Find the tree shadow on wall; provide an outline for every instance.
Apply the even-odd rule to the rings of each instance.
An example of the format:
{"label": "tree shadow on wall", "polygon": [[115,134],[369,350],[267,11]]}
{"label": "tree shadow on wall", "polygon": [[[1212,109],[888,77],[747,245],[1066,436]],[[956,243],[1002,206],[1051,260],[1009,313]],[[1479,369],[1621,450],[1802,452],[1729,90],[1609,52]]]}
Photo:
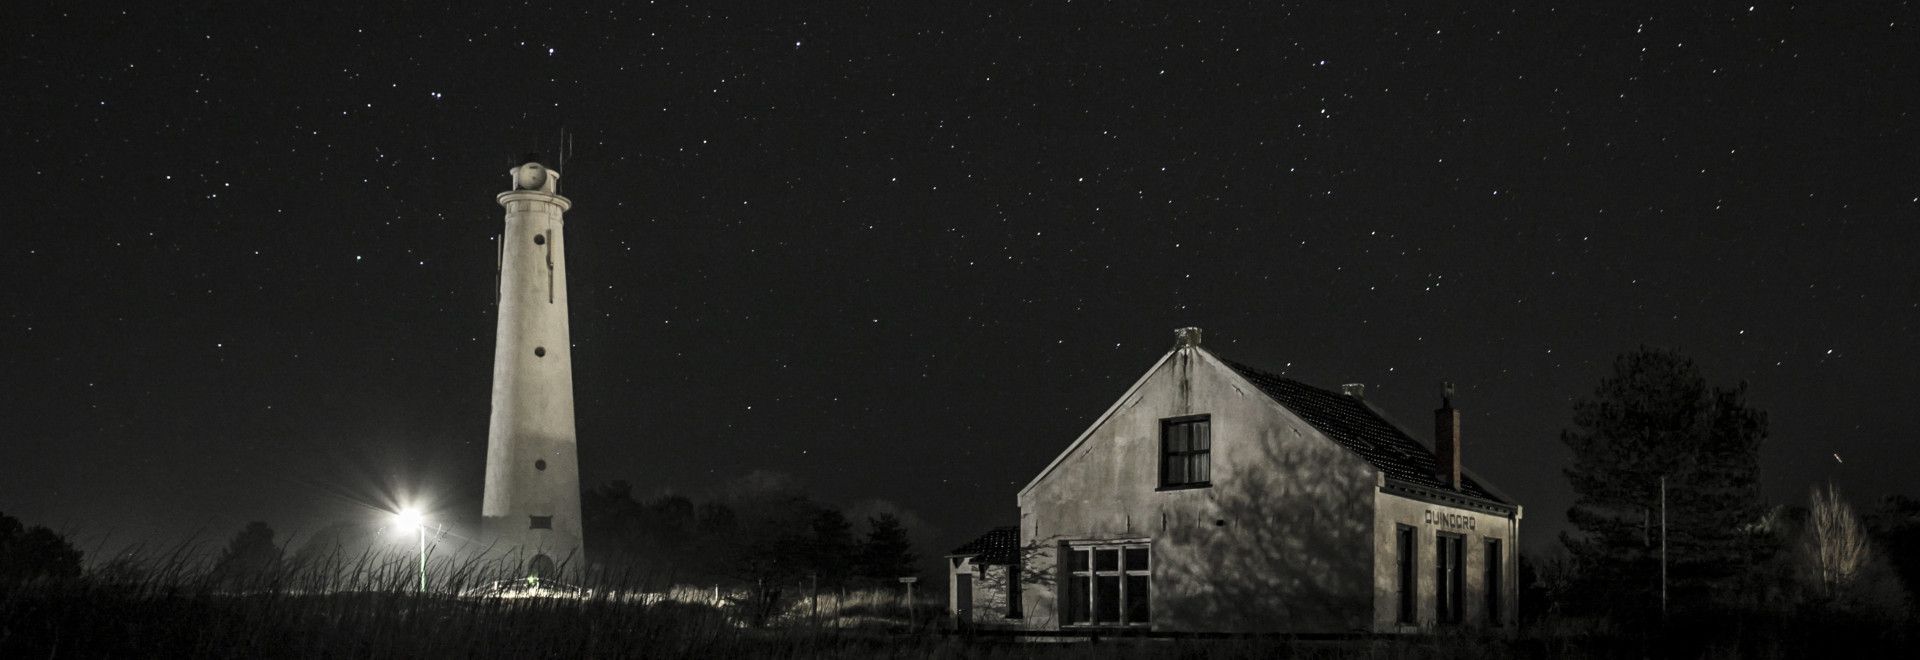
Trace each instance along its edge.
{"label": "tree shadow on wall", "polygon": [[1373,556],[1375,541],[1373,523],[1375,480],[1373,471],[1339,454],[1344,450],[1325,442],[1276,442],[1270,433],[1260,442],[1258,460],[1236,460],[1236,469],[1211,487],[1213,511],[1183,512],[1176,521],[1171,515],[1155,542],[1156,629],[1249,632],[1348,632],[1370,630],[1374,604]]}

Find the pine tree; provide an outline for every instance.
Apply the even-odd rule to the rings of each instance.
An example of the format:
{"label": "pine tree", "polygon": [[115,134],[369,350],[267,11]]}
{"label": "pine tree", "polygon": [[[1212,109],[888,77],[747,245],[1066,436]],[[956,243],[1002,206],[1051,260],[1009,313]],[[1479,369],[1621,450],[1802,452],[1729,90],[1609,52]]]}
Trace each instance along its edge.
{"label": "pine tree", "polygon": [[1751,531],[1765,512],[1758,496],[1758,449],[1766,434],[1766,414],[1747,407],[1745,383],[1732,388],[1710,387],[1692,360],[1671,351],[1643,348],[1616,358],[1612,375],[1602,380],[1592,396],[1574,403],[1574,428],[1563,431],[1562,440],[1574,453],[1574,464],[1566,473],[1578,497],[1567,518],[1579,531],[1562,537],[1574,560],[1589,603],[1606,603],[1627,611],[1657,611],[1660,586],[1661,478],[1666,480],[1666,535],[1670,600],[1676,608],[1701,604],[1712,589],[1728,586],[1767,552]]}
{"label": "pine tree", "polygon": [[877,582],[889,582],[900,577],[916,576],[917,572],[915,565],[917,558],[912,551],[912,544],[906,529],[899,519],[890,513],[869,518],[869,532],[862,546],[860,575]]}
{"label": "pine tree", "polygon": [[853,538],[851,525],[839,510],[824,507],[815,514],[811,523],[811,537],[803,548],[809,556],[809,569],[819,585],[833,587],[843,584],[853,569],[856,547]]}

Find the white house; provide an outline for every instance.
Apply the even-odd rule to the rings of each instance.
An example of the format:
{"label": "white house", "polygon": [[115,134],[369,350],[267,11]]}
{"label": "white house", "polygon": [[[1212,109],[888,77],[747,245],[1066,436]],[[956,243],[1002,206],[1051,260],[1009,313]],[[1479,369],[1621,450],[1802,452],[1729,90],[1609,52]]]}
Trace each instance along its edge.
{"label": "white house", "polygon": [[1522,508],[1460,466],[1460,413],[1445,399],[1436,413],[1436,449],[1422,445],[1372,407],[1357,384],[1333,392],[1222,359],[1202,347],[1199,328],[1182,328],[1175,346],[1018,494],[1019,527],[996,530],[949,555],[951,613],[967,623],[1045,630],[1106,629],[1211,632],[1413,632],[1453,626],[1510,627],[1515,620],[1518,527]]}

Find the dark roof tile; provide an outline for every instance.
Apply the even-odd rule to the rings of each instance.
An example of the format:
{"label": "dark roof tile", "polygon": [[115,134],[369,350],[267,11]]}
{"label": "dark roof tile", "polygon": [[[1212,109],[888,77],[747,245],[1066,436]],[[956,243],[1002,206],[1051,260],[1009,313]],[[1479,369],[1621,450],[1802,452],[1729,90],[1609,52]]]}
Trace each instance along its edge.
{"label": "dark roof tile", "polygon": [[953,551],[951,555],[973,555],[978,556],[976,563],[987,565],[1011,565],[1017,563],[1019,550],[1019,536],[1017,527],[1007,526],[994,529]]}
{"label": "dark roof tile", "polygon": [[[1230,361],[1222,360],[1272,398],[1340,445],[1360,455],[1389,477],[1399,481],[1435,488],[1448,488],[1439,475],[1439,461],[1433,452],[1411,438],[1359,399],[1319,388]],[[1508,503],[1495,496],[1471,478],[1463,475],[1461,493],[1503,505]]]}

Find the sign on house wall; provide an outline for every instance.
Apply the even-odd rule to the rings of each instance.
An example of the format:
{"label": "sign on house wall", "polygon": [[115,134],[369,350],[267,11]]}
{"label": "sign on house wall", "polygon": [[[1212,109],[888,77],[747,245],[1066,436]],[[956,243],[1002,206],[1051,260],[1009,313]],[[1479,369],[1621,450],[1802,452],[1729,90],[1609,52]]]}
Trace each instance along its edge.
{"label": "sign on house wall", "polygon": [[1430,525],[1435,525],[1444,529],[1469,532],[1473,531],[1475,526],[1475,519],[1472,515],[1452,513],[1428,508],[1425,512],[1425,522]]}

